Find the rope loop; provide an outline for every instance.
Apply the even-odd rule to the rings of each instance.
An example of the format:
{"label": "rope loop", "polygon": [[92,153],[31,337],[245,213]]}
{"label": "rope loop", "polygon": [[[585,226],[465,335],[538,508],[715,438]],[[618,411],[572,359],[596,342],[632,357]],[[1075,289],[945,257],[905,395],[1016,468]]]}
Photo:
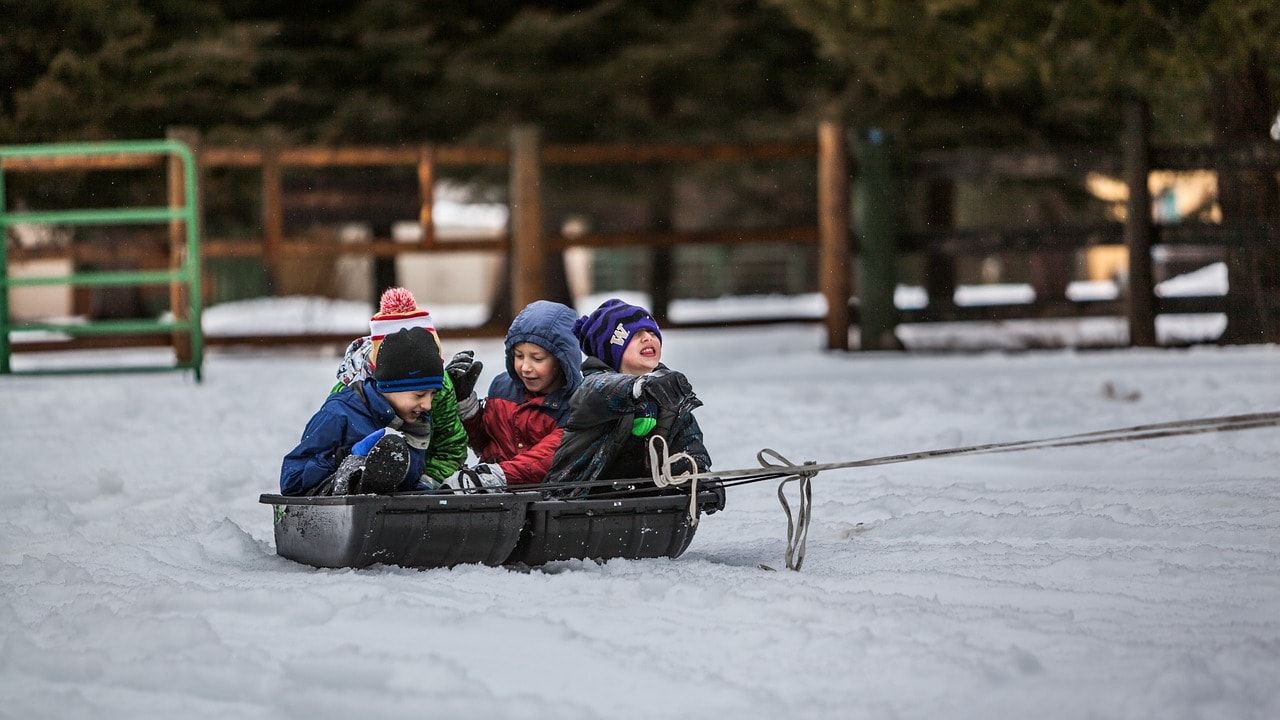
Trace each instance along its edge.
{"label": "rope loop", "polygon": [[[650,437],[647,448],[652,481],[659,489],[671,486],[678,487],[686,484],[690,485],[690,503],[688,511],[691,529],[697,527],[699,520],[697,501],[698,489],[698,467],[692,456],[685,451],[670,454],[666,437],[656,434]],[[672,473],[672,464],[680,460],[688,461],[689,470],[679,473]]]}
{"label": "rope loop", "polygon": [[[801,569],[805,556],[808,531],[811,519],[812,497],[812,480],[817,474],[817,470],[803,468],[816,465],[815,461],[807,461],[801,465],[797,465],[771,448],[764,448],[757,453],[757,460],[763,469],[784,471],[791,473],[778,484],[777,495],[787,519],[787,548],[785,558],[787,568],[796,571]],[[796,480],[800,489],[797,509],[793,520],[791,508],[785,493],[785,485]]]}
{"label": "rope loop", "polygon": [[[757,460],[763,470],[778,470],[792,472],[798,476],[804,475],[810,477],[817,475],[817,470],[805,472],[801,470],[807,466],[816,466],[816,461],[806,461],[801,465],[797,465],[772,448],[763,448],[757,454]],[[769,456],[778,462],[770,462],[765,456]]]}
{"label": "rope loop", "polygon": [[[771,448],[764,448],[756,454],[760,468],[722,471],[713,475],[706,473],[706,478],[714,478],[726,487],[783,478],[778,487],[778,498],[787,516],[787,568],[799,571],[804,559],[808,528],[811,520],[812,490],[811,479],[819,473],[831,470],[861,468],[939,458],[1015,452],[1141,441],[1197,434],[1237,431],[1280,426],[1280,412],[1254,413],[1138,425],[1110,430],[1080,433],[1032,440],[981,444],[913,452],[856,460],[818,464],[810,461],[797,465]],[[691,484],[690,515],[692,526],[697,524],[697,481],[702,476],[688,453],[670,454],[666,439],[656,434],[649,441],[648,448],[652,480],[658,488]],[[795,516],[784,492],[787,483],[798,482],[801,491]],[[684,458],[690,462],[691,471],[672,474],[671,464]],[[564,487],[593,487],[593,483],[577,483]]]}

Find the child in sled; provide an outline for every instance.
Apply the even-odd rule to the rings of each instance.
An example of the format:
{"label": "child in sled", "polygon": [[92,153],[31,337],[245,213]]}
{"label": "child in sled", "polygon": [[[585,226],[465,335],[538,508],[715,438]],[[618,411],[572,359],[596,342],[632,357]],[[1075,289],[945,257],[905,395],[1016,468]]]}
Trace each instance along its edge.
{"label": "child in sled", "polygon": [[[370,335],[358,338],[349,345],[337,374],[338,382],[330,392],[337,392],[357,381],[367,380],[376,366],[380,347],[385,337],[401,329],[418,327],[428,331],[439,348],[440,340],[429,312],[419,307],[412,293],[404,287],[392,287],[382,293],[378,311],[370,318]],[[432,433],[424,467],[423,483],[437,489],[446,479],[455,474],[467,457],[467,436],[457,412],[457,405],[450,378],[446,373],[443,388],[434,398],[432,408]]]}
{"label": "child in sled", "polygon": [[464,483],[487,489],[542,483],[562,438],[569,411],[569,399],[582,382],[581,353],[573,329],[576,313],[563,304],[538,300],[524,308],[512,322],[504,341],[506,372],[492,379],[486,398],[481,401],[473,390],[482,365],[470,350],[456,354],[446,368],[458,397],[458,411],[467,433],[469,443],[480,463],[459,472]]}
{"label": "child in sled", "polygon": [[438,345],[432,335],[422,327],[400,329],[382,339],[377,362],[367,379],[355,380],[330,394],[308,423],[297,446],[283,460],[279,487],[282,495],[337,495],[430,489],[421,482],[432,435],[433,401],[444,387],[444,372]]}
{"label": "child in sled", "polygon": [[[693,459],[694,468],[682,459],[672,464],[672,474],[709,471],[711,461],[692,411],[702,405],[684,375],[661,364],[662,338],[659,326],[646,309],[612,298],[575,322],[573,331],[587,357],[583,365],[584,384],[572,397],[570,419],[547,476],[547,483],[586,483],[601,480],[646,478],[650,476],[648,448],[651,436],[659,435],[666,440],[669,454],[686,453]],[[703,488],[716,490],[719,502],[710,511],[723,508],[723,487],[710,483]],[[566,496],[581,497],[587,491],[580,489],[568,492]]]}

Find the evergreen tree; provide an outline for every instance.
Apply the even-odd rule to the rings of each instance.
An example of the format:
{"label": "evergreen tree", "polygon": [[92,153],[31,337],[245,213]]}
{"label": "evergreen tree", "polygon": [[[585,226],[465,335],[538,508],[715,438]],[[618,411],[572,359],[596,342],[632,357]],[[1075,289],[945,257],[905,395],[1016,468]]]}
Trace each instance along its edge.
{"label": "evergreen tree", "polygon": [[994,131],[1000,137],[1110,137],[1117,119],[1115,99],[1123,94],[1147,98],[1155,110],[1157,134],[1174,141],[1202,140],[1210,137],[1213,85],[1255,63],[1273,69],[1280,58],[1280,12],[1269,0],[1184,0],[1177,2],[1093,0],[1049,0],[1031,3],[1011,0],[770,0],[815,37],[821,55],[837,64],[842,78],[832,106],[858,124],[883,124],[949,143],[978,140]]}
{"label": "evergreen tree", "polygon": [[45,140],[160,136],[168,125],[193,125],[220,142],[270,137],[296,142],[404,142],[502,139],[513,122],[537,122],[550,139],[789,136],[810,131],[815,107],[815,79],[823,76],[807,33],[794,28],[780,10],[753,0],[629,3],[621,0],[475,3],[465,2],[413,3],[400,0],[321,1],[310,3],[181,0],[29,3],[0,0],[12,30],[0,37],[0,142],[29,142]]}

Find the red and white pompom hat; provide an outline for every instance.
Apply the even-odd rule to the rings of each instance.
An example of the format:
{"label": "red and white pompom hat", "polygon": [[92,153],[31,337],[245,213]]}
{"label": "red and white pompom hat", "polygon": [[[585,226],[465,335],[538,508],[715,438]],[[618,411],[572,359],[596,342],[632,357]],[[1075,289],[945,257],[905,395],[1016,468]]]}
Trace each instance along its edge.
{"label": "red and white pompom hat", "polygon": [[370,336],[372,345],[369,356],[370,367],[376,366],[376,356],[384,338],[402,329],[418,327],[424,328],[434,336],[438,347],[440,343],[438,335],[430,314],[427,310],[419,308],[411,291],[402,287],[392,287],[384,291],[380,298],[379,311],[370,318]]}

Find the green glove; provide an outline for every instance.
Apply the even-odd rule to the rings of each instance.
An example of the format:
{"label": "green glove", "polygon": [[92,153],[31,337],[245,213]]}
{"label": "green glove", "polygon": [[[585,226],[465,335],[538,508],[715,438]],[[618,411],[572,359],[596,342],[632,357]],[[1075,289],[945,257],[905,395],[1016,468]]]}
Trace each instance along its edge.
{"label": "green glove", "polygon": [[637,417],[633,420],[632,435],[638,437],[643,437],[649,434],[657,425],[657,419],[652,417]]}

